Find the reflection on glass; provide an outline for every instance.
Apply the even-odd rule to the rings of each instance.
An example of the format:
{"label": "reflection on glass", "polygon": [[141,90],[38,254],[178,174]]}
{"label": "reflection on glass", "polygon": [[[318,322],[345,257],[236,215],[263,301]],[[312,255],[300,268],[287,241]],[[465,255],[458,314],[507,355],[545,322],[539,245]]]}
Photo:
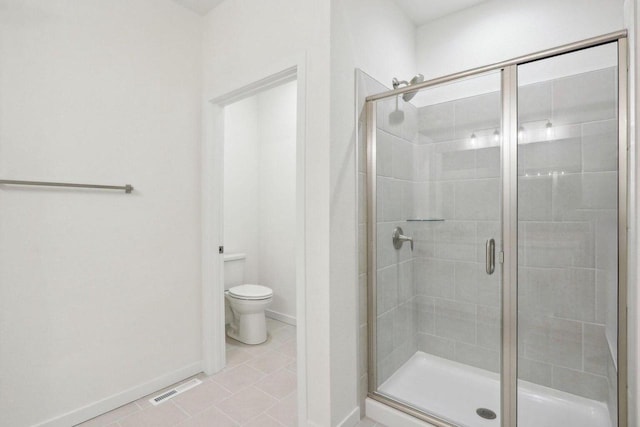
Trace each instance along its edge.
{"label": "reflection on glass", "polygon": [[617,265],[617,48],[616,43],[521,66],[518,73],[520,84],[518,92],[519,105],[518,188],[519,252],[518,262],[519,316],[518,404],[519,426],[533,425],[596,427],[616,425]]}
{"label": "reflection on glass", "polygon": [[[421,91],[408,103],[398,96],[377,103],[377,320],[377,385],[379,392],[428,413],[462,426],[472,426],[483,420],[478,410],[485,415],[500,414],[499,370],[500,366],[500,269],[490,276],[485,271],[485,242],[493,237],[500,251],[501,234],[500,217],[500,130],[501,123],[500,74],[496,72],[475,78]],[[392,233],[397,226],[414,241],[414,250],[407,244],[396,250],[392,242]]]}

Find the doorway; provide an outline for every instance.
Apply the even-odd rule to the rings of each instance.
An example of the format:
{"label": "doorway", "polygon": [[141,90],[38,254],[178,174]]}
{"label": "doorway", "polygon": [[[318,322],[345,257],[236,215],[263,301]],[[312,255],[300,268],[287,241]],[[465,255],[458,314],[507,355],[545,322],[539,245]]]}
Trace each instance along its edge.
{"label": "doorway", "polygon": [[[266,310],[267,328],[274,326],[265,345],[271,345],[274,335],[294,332],[285,352],[297,362],[285,368],[297,375],[297,395],[287,399],[297,404],[297,414],[301,420],[306,416],[305,347],[305,280],[304,135],[304,65],[298,64],[282,71],[244,85],[210,100],[203,155],[203,354],[205,374],[214,374],[229,364],[224,350],[229,348],[225,331],[230,315],[225,299],[225,288],[242,283],[268,286],[273,292],[273,300]],[[225,270],[229,279],[240,270],[239,282],[225,282]],[[232,351],[246,345],[231,340]],[[245,349],[255,354],[258,350]]]}

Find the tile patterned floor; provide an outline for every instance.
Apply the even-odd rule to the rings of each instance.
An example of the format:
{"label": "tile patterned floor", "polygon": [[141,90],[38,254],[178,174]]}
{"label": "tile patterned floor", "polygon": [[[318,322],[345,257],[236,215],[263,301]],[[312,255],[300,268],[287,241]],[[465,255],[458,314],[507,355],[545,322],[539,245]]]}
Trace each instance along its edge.
{"label": "tile patterned floor", "polygon": [[[227,338],[227,368],[213,376],[197,375],[202,384],[157,406],[151,405],[147,400],[167,389],[160,390],[150,395],[78,425],[78,427],[284,427],[297,427],[296,358],[295,327],[267,318],[269,338],[266,343],[254,347]],[[356,427],[386,427],[365,418]]]}
{"label": "tile patterned floor", "polygon": [[269,340],[263,344],[252,347],[227,338],[227,366],[223,371],[208,377],[203,374],[196,376],[204,383],[157,406],[151,405],[147,400],[163,390],[80,424],[81,427],[283,427],[295,427],[297,423],[296,362],[296,346],[295,327],[267,318]]}
{"label": "tile patterned floor", "polygon": [[356,427],[386,427],[385,425],[378,423],[368,418],[363,418]]}

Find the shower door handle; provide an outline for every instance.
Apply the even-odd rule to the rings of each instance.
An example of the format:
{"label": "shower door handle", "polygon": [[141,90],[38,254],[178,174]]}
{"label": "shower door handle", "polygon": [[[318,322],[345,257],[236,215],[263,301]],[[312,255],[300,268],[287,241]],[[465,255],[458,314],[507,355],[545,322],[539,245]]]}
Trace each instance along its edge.
{"label": "shower door handle", "polygon": [[489,275],[493,274],[495,270],[495,243],[494,239],[489,239],[486,243],[486,273]]}

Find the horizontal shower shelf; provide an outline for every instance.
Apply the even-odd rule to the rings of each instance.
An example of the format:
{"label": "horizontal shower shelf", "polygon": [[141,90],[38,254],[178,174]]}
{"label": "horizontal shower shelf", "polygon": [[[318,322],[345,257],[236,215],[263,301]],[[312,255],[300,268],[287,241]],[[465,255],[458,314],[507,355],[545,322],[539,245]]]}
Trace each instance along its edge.
{"label": "horizontal shower shelf", "polygon": [[425,218],[423,219],[408,219],[405,221],[410,222],[442,222],[446,220],[442,218]]}

